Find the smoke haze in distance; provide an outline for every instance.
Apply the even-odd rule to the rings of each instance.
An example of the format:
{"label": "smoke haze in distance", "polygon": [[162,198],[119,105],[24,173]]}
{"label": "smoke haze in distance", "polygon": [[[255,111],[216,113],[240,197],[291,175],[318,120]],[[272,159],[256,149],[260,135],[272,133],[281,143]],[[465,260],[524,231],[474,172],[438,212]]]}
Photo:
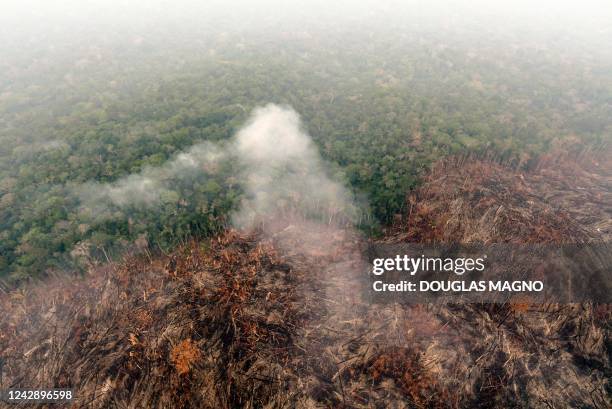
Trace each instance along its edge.
{"label": "smoke haze in distance", "polygon": [[[282,30],[302,30],[315,21],[332,27],[349,23],[359,22],[374,26],[384,27],[391,23],[403,25],[424,24],[433,29],[454,25],[465,26],[476,22],[480,25],[495,29],[501,22],[504,27],[538,26],[538,29],[556,31],[579,30],[596,32],[603,29],[609,30],[609,22],[612,17],[612,2],[605,0],[504,0],[498,1],[476,0],[352,0],[326,1],[236,0],[199,2],[194,0],[80,0],[7,0],[0,7],[0,36],[46,34],[45,42],[60,32],[79,33],[89,39],[91,35],[103,38],[114,32],[144,35],[160,30],[172,36],[183,29],[200,31],[206,28],[230,32],[257,30],[277,31]],[[173,35],[166,29],[175,30]]]}

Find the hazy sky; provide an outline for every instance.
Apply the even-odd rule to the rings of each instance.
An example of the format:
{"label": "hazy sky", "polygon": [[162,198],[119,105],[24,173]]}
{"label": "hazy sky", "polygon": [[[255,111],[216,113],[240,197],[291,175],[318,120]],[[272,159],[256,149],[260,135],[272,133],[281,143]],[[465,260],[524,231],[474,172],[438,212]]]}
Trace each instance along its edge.
{"label": "hazy sky", "polygon": [[60,24],[69,24],[86,26],[113,23],[125,24],[156,23],[174,23],[203,20],[207,21],[225,17],[251,24],[253,19],[288,19],[296,23],[303,19],[319,18],[328,19],[366,19],[374,15],[381,15],[389,18],[422,16],[455,16],[468,19],[485,16],[494,19],[532,19],[560,25],[571,23],[588,28],[595,22],[597,27],[610,23],[612,16],[612,1],[608,0],[412,0],[313,0],[307,1],[285,0],[208,0],[204,1],[188,0],[4,0],[1,7],[0,18],[6,28],[18,30],[23,27],[40,28]]}
{"label": "hazy sky", "polygon": [[284,0],[3,0],[0,7],[0,50],[8,60],[13,50],[22,54],[30,49],[54,47],[70,49],[75,44],[119,43],[139,37],[148,39],[159,48],[163,47],[162,39],[188,47],[192,39],[207,39],[210,34],[237,33],[253,38],[252,33],[271,35],[290,32],[323,33],[328,30],[362,27],[370,32],[381,30],[393,33],[399,31],[420,30],[439,35],[446,41],[462,40],[470,42],[481,40],[507,42],[508,35],[525,39],[531,43],[553,43],[564,48],[580,51],[586,49],[612,59],[612,0],[335,0],[312,0],[308,1]]}

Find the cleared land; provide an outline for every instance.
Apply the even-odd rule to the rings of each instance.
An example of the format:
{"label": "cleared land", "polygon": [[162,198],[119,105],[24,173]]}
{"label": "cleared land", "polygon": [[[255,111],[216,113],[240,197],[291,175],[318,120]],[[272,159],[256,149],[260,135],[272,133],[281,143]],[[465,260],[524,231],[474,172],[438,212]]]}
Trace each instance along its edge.
{"label": "cleared land", "polygon": [[[490,305],[401,306],[372,305],[362,298],[358,278],[366,267],[362,256],[368,241],[350,228],[293,220],[278,221],[260,232],[244,233],[229,231],[206,242],[188,242],[171,254],[130,256],[120,263],[92,266],[86,279],[59,277],[0,296],[1,310],[9,312],[0,318],[0,350],[3,360],[3,387],[73,387],[77,395],[76,407],[482,407],[611,407],[612,310],[606,304],[534,305],[524,302]],[[520,171],[489,158],[464,157],[446,160],[435,167],[421,188],[409,197],[407,218],[398,220],[382,241],[551,243],[609,241],[611,230],[611,169],[607,154],[557,152]]]}

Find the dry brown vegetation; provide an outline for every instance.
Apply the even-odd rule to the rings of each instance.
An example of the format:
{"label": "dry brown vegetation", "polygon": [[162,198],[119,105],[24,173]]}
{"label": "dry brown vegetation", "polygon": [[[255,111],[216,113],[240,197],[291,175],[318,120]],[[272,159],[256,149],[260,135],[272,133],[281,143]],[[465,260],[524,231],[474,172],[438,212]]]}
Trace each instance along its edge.
{"label": "dry brown vegetation", "polygon": [[425,184],[408,198],[408,216],[392,228],[386,239],[390,241],[485,243],[551,243],[597,241],[609,241],[612,234],[612,172],[611,149],[605,149],[597,153],[591,152],[572,153],[566,149],[560,149],[544,156],[523,171],[492,158],[485,159],[475,156],[465,156],[450,158],[438,163],[429,174]]}
{"label": "dry brown vegetation", "polygon": [[[243,233],[231,231],[210,240],[186,244],[167,256],[129,256],[122,262],[93,268],[85,279],[60,277],[1,296],[0,353],[3,359],[3,387],[73,387],[77,395],[73,407],[211,408],[258,407],[433,408],[449,407],[610,408],[612,343],[610,336],[612,314],[609,306],[587,304],[533,305],[521,298],[507,304],[475,305],[372,305],[362,291],[360,279],[368,268],[362,258],[365,240],[350,230],[293,220],[279,222],[264,232]],[[447,160],[436,167],[420,190],[411,197],[411,212],[385,237],[385,241],[548,242],[610,240],[610,170],[607,163],[574,156],[544,159],[523,173],[492,160],[469,158]]]}

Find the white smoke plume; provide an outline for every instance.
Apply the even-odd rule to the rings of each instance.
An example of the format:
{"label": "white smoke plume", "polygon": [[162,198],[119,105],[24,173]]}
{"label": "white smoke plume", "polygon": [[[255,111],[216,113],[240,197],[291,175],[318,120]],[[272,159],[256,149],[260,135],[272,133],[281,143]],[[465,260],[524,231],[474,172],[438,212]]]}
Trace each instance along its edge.
{"label": "white smoke plume", "polygon": [[192,177],[213,168],[215,164],[226,158],[226,152],[215,144],[204,142],[193,146],[186,152],[181,153],[160,167],[146,167],[139,173],[130,175],[111,183],[90,183],[77,187],[76,192],[81,201],[81,214],[100,220],[112,217],[112,209],[132,207],[154,209],[166,200],[177,200],[176,193],[173,189],[177,181]]}
{"label": "white smoke plume", "polygon": [[290,108],[285,108],[274,105],[269,105],[256,109],[244,128],[238,132],[232,146],[244,167],[243,177],[247,197],[243,201],[239,211],[234,214],[233,220],[235,225],[242,228],[252,227],[260,217],[279,216],[288,212],[298,214],[307,218],[326,218],[330,221],[341,214],[343,218],[353,219],[355,212],[351,195],[342,185],[330,178],[317,150],[308,134],[303,130],[298,114]]}
{"label": "white smoke plume", "polygon": [[192,178],[214,172],[220,162],[232,160],[240,170],[237,181],[243,188],[245,196],[237,211],[232,216],[232,222],[237,228],[247,229],[267,218],[290,214],[332,222],[339,221],[353,222],[356,213],[351,194],[339,183],[335,181],[328,175],[326,167],[309,135],[304,131],[298,114],[291,108],[270,104],[256,109],[247,122],[228,142],[215,144],[208,142],[199,143],[159,167],[151,167],[108,184],[92,183],[79,187],[78,194],[81,200],[83,212],[95,214],[97,218],[112,217],[112,208],[154,208],[167,200],[180,200],[174,188],[177,182],[186,183]]}

